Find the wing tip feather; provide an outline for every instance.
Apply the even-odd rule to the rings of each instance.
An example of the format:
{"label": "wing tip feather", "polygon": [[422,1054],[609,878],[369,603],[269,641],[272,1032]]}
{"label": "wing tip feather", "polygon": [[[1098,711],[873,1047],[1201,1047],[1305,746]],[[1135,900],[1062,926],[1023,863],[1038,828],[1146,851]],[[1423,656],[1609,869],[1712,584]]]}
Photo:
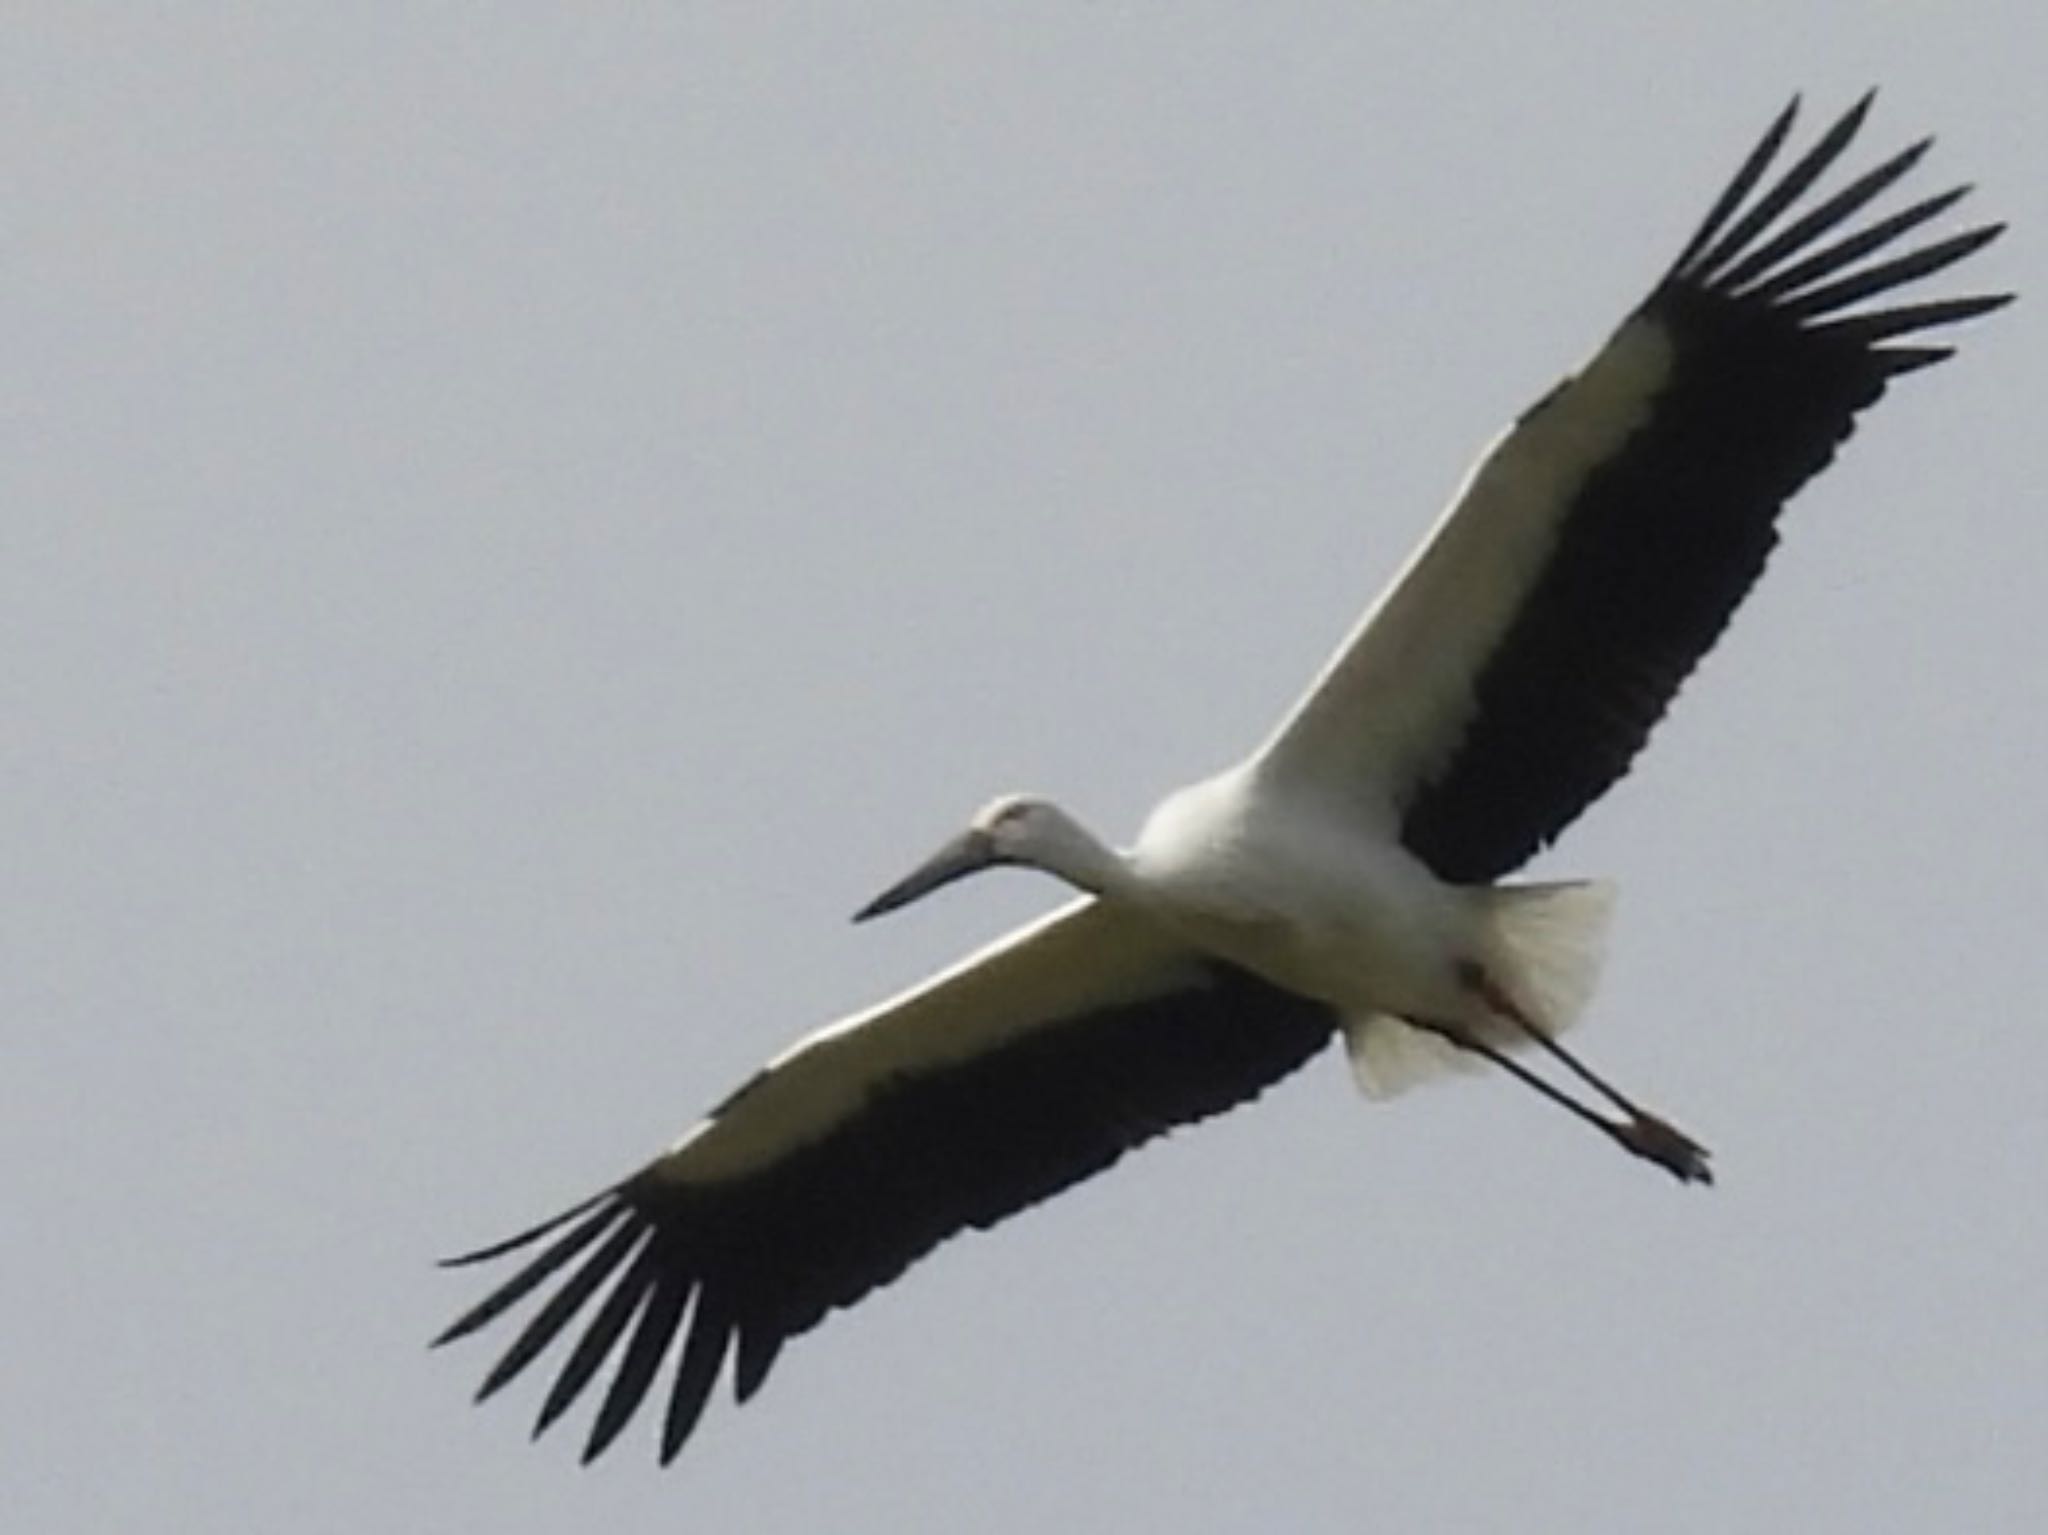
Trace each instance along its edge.
{"label": "wing tip feather", "polygon": [[435,1260],[435,1267],[447,1270],[469,1267],[495,1260],[527,1247],[596,1208],[619,1193],[621,1186],[614,1186],[584,1199],[567,1209],[511,1236],[475,1249]]}
{"label": "wing tip feather", "polygon": [[[1660,284],[1652,303],[1671,289],[1771,309],[1805,329],[1836,316],[1883,326],[1882,316],[1854,311],[1854,306],[1928,279],[1988,246],[2006,230],[2002,220],[1979,225],[1916,247],[1902,242],[1907,234],[1953,207],[1974,189],[1968,182],[1871,221],[1857,216],[1914,168],[1936,140],[1926,135],[1818,201],[1806,195],[1842,155],[1864,123],[1879,93],[1870,87],[1774,180],[1770,174],[1794,122],[1799,96],[1778,114]],[[1901,308],[1895,330],[1872,330],[1864,344],[1912,328],[1912,316],[1925,312],[1920,324],[1950,324],[1999,306],[1968,300]]]}

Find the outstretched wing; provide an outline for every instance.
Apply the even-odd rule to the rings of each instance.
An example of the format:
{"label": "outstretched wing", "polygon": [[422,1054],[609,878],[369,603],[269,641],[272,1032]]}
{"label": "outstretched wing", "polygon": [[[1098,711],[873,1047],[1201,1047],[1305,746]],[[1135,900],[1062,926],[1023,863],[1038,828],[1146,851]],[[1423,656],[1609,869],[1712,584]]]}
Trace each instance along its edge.
{"label": "outstretched wing", "polygon": [[1446,881],[1490,882],[1526,861],[1624,773],[1675,693],[1764,568],[1784,502],[1824,465],[1892,378],[1950,355],[1923,333],[1998,308],[2009,294],[1871,306],[1971,255],[2001,232],[1994,224],[1918,245],[1900,243],[1963,196],[1960,187],[1863,223],[1858,215],[1916,166],[1929,142],[1916,144],[1821,199],[1808,195],[1854,139],[1871,101],[1866,96],[1770,185],[1764,180],[1792,128],[1796,102],[1771,125],[1663,280],[1584,369],[1555,388],[1486,452],[1432,535],[1259,756],[1260,770],[1397,824],[1403,842]]}
{"label": "outstretched wing", "polygon": [[660,1443],[664,1462],[687,1440],[729,1353],[738,1400],[752,1396],[785,1341],[884,1284],[956,1231],[986,1227],[1103,1169],[1143,1141],[1246,1100],[1311,1057],[1335,1031],[1329,1011],[1181,949],[1136,916],[1085,900],[1020,931],[900,999],[811,1036],[767,1067],[668,1152],[622,1183],[537,1228],[451,1262],[468,1265],[538,1248],[521,1269],[445,1331],[437,1345],[473,1333],[528,1299],[544,1297],[481,1386],[488,1397],[566,1333],[576,1336],[541,1407],[536,1433],[609,1372],[583,1458],[601,1454],[652,1390],[679,1338]]}

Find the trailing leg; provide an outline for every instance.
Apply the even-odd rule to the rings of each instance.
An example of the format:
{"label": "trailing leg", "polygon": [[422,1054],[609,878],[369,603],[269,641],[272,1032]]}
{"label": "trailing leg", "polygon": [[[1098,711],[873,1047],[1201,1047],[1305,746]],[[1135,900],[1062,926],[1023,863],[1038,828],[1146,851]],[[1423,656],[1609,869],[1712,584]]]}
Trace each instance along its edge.
{"label": "trailing leg", "polygon": [[[1624,1108],[1630,1117],[1619,1121],[1610,1119],[1567,1093],[1514,1058],[1457,1024],[1412,1017],[1405,1020],[1413,1027],[1436,1036],[1491,1063],[1611,1139],[1633,1155],[1658,1164],[1682,1182],[1712,1183],[1707,1151],[1659,1117],[1631,1106]],[[1547,1038],[1531,1025],[1530,1032],[1539,1039]]]}

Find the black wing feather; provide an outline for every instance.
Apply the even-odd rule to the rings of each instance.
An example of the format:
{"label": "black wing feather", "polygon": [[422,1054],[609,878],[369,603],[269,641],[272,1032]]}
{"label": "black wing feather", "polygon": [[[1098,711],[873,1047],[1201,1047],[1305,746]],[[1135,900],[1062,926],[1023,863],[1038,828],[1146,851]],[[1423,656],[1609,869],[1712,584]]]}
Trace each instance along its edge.
{"label": "black wing feather", "polygon": [[[509,1281],[455,1321],[434,1340],[435,1347],[474,1332],[512,1306],[624,1216],[624,1211],[610,1204],[546,1249]],[[594,1202],[587,1202],[567,1214],[532,1229],[510,1243],[495,1244],[493,1248],[445,1262],[443,1266],[462,1266],[486,1257],[501,1256],[556,1230],[563,1222],[593,1207]]]}
{"label": "black wing feather", "polygon": [[[1809,247],[1814,240],[1852,216],[1909,172],[1931,148],[1934,140],[1925,137],[1861,177],[1796,220],[1771,239],[1751,249],[1748,254],[1717,277],[1721,285],[1732,291],[1739,291],[1798,252]],[[1929,200],[1947,206],[1943,198]]]}
{"label": "black wing feather", "polygon": [[1949,349],[1919,343],[1921,332],[1977,316],[2010,301],[2010,295],[1975,296],[1843,314],[1953,265],[1995,238],[2003,226],[1987,225],[1896,255],[1892,243],[1952,205],[1964,188],[1930,198],[1859,230],[1842,227],[1917,163],[1925,145],[1907,149],[1771,233],[1771,229],[1845,152],[1870,104],[1866,96],[1744,211],[1786,138],[1794,109],[1780,115],[1663,280],[1632,318],[1661,326],[1674,344],[1673,373],[1643,426],[1583,484],[1528,600],[1476,681],[1474,715],[1460,747],[1434,777],[1416,786],[1404,808],[1402,840],[1443,879],[1473,883],[1497,880],[1533,856],[1624,773],[1688,673],[1712,645],[1765,565],[1785,500],[1823,466],[1893,377],[1943,359]]}
{"label": "black wing feather", "polygon": [[676,1373],[662,1431],[660,1454],[663,1465],[672,1461],[680,1451],[702,1415],[726,1352],[732,1324],[713,1295],[700,1289],[691,1320],[690,1329]]}
{"label": "black wing feather", "polygon": [[582,1458],[587,1462],[603,1452],[631,1418],[651,1387],[662,1360],[676,1337],[691,1290],[690,1284],[675,1271],[655,1273],[651,1281],[651,1291],[622,1361],[596,1415]]}
{"label": "black wing feather", "polygon": [[[1229,967],[1215,966],[1187,988],[1029,1033],[986,1055],[891,1081],[834,1131],[749,1175],[715,1184],[680,1184],[658,1163],[599,1197],[596,1212],[546,1248],[441,1336],[441,1343],[477,1330],[529,1295],[621,1222],[546,1300],[487,1378],[487,1395],[527,1367],[614,1280],[547,1393],[535,1432],[545,1429],[599,1377],[628,1337],[583,1453],[588,1460],[606,1449],[646,1398],[679,1333],[685,1335],[662,1430],[661,1456],[671,1458],[691,1433],[727,1354],[734,1353],[734,1395],[743,1402],[760,1387],[784,1342],[889,1281],[953,1233],[987,1227],[1107,1167],[1138,1144],[1250,1098],[1315,1055],[1336,1029],[1334,1014]],[[537,1244],[590,1205],[523,1234]],[[746,1112],[742,1096],[726,1112]]]}
{"label": "black wing feather", "polygon": [[1721,192],[1677,259],[1678,268],[1694,265],[1766,173],[1793,127],[1800,107],[1800,100],[1796,95],[1778,115]]}
{"label": "black wing feather", "polygon": [[[486,1377],[477,1394],[480,1401],[505,1386],[543,1352],[575,1314],[645,1239],[645,1232],[628,1222],[570,1276],[531,1320]],[[513,1283],[526,1286],[530,1274],[522,1273]]]}
{"label": "black wing feather", "polygon": [[578,1397],[618,1345],[621,1336],[655,1286],[662,1270],[651,1249],[643,1247],[603,1300],[595,1316],[569,1354],[543,1402],[532,1430],[536,1437],[545,1431]]}
{"label": "black wing feather", "polygon": [[1688,268],[1699,282],[1721,280],[1724,267],[1738,258],[1782,212],[1820,179],[1845,150],[1866,118],[1875,93],[1867,93],[1748,208],[1709,250]]}

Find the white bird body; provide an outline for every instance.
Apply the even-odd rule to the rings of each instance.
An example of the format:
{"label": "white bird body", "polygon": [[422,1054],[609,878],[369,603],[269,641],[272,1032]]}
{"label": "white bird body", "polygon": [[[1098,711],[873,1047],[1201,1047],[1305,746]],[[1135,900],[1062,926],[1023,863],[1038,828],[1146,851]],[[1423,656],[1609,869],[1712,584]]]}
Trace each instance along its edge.
{"label": "white bird body", "polygon": [[[660,1441],[664,1460],[681,1449],[727,1362],[741,1402],[759,1388],[785,1342],[884,1284],[953,1233],[992,1224],[1099,1171],[1145,1140],[1250,1099],[1343,1036],[1361,1086],[1381,1097],[1452,1064],[1492,1063],[1685,1181],[1707,1180],[1705,1150],[1604,1082],[1557,1042],[1589,996],[1612,902],[1605,884],[1501,885],[1627,771],[1666,707],[1762,571],[1786,500],[1822,466],[1892,380],[1950,355],[1924,333],[1995,310],[2009,294],[1869,306],[1989,244],[1996,224],[1899,251],[1897,242],[1956,203],[1960,188],[1868,222],[1857,217],[1922,158],[1923,140],[1820,199],[1805,199],[1859,131],[1868,97],[1765,187],[1794,112],[1774,121],[1663,278],[1600,350],[1489,447],[1427,539],[1269,739],[1243,763],[1167,796],[1121,855],[1046,800],[1006,797],[858,915],[872,917],[991,864],[1023,864],[1055,875],[1084,894],[893,999],[816,1032],[782,1053],[643,1169],[551,1221],[453,1262],[478,1263],[537,1245],[517,1271],[436,1340],[468,1336],[543,1289],[547,1292],[478,1393],[502,1388],[575,1322],[581,1329],[541,1407],[538,1432],[610,1370],[584,1458],[610,1445],[678,1347]],[[1541,1050],[1621,1114],[1590,1109],[1510,1052]]]}
{"label": "white bird body", "polygon": [[1274,794],[1255,765],[1247,763],[1173,793],[1150,814],[1130,857],[1127,898],[1199,951],[1220,955],[1273,983],[1356,1016],[1390,1012],[1464,1023],[1483,1011],[1454,974],[1459,961],[1495,962],[1486,901],[1442,881],[1399,843],[1325,797]]}

